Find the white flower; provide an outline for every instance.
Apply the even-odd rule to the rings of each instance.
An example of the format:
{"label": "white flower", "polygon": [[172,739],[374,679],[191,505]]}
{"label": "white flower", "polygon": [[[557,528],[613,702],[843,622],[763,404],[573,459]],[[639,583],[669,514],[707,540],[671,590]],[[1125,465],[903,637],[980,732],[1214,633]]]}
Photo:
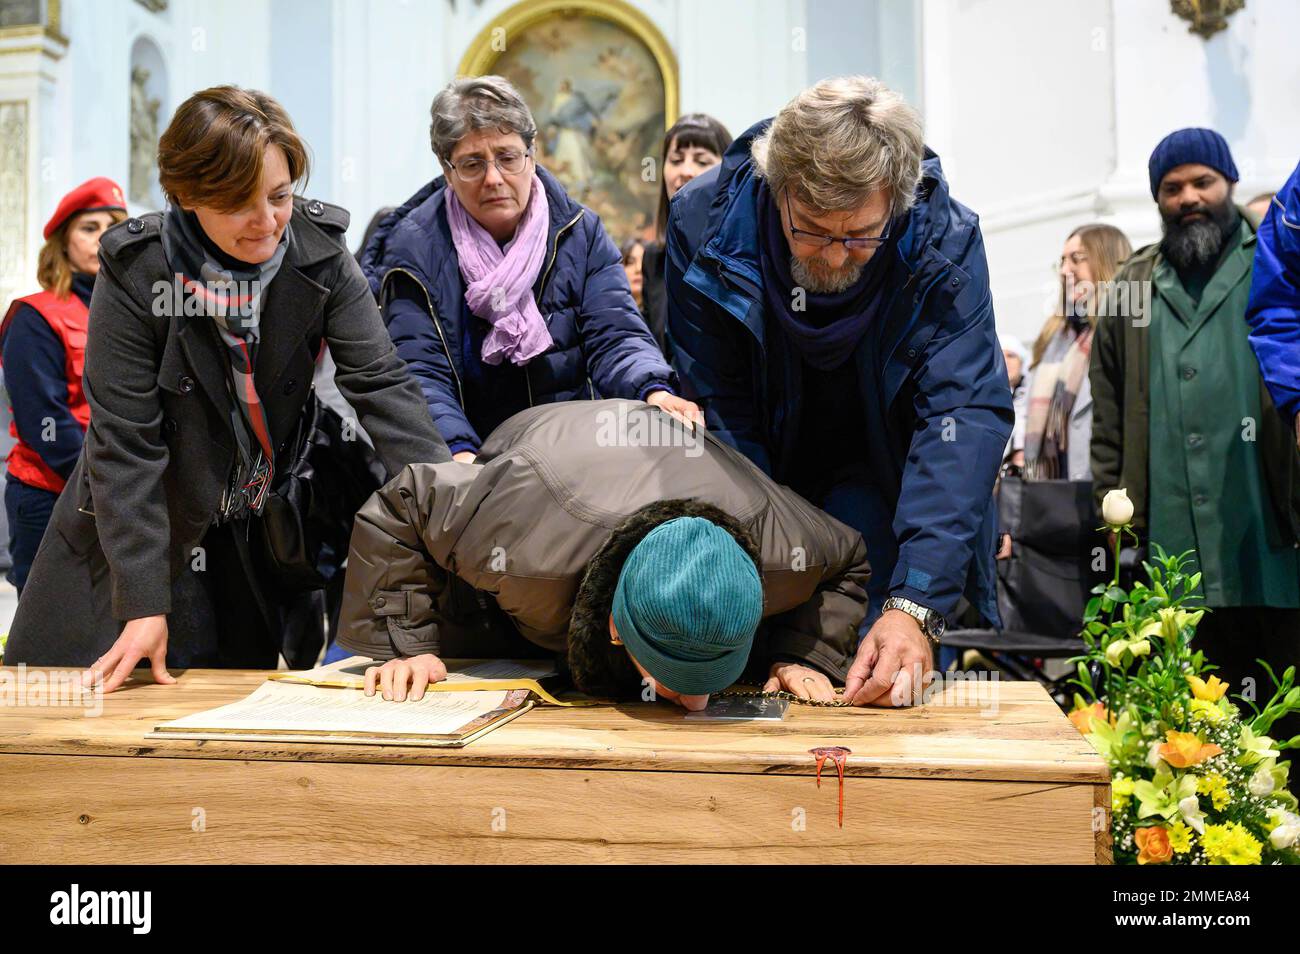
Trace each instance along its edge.
{"label": "white flower", "polygon": [[1300,824],[1284,824],[1274,828],[1269,837],[1270,842],[1275,849],[1282,850],[1294,846],[1300,839]]}
{"label": "white flower", "polygon": [[1204,815],[1199,808],[1199,803],[1196,795],[1189,795],[1179,801],[1178,808],[1181,816],[1187,824],[1199,834],[1203,835],[1205,831]]}
{"label": "white flower", "polygon": [[1130,523],[1134,513],[1134,506],[1128,497],[1125,488],[1110,491],[1104,496],[1102,504],[1102,512],[1104,521],[1113,528],[1119,528]]}
{"label": "white flower", "polygon": [[1261,765],[1250,778],[1248,788],[1252,795],[1263,797],[1272,793],[1275,788],[1275,783],[1270,765]]}
{"label": "white flower", "polygon": [[1293,826],[1300,827],[1300,815],[1278,807],[1269,808],[1268,814],[1269,820],[1274,827],[1283,826]]}

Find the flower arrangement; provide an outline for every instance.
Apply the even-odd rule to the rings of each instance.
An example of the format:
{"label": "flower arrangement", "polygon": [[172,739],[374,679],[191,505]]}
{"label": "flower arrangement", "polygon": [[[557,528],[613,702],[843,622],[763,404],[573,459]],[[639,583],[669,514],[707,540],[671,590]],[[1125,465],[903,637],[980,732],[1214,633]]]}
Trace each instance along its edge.
{"label": "flower arrangement", "polygon": [[1191,552],[1172,556],[1153,545],[1151,562],[1142,563],[1148,579],[1126,590],[1119,585],[1119,547],[1125,533],[1136,539],[1131,527],[1133,508],[1123,489],[1106,494],[1102,517],[1115,535],[1115,573],[1110,583],[1097,586],[1083,616],[1086,653],[1070,661],[1077,664],[1075,707],[1069,718],[1107,762],[1111,772],[1113,856],[1118,863],[1157,864],[1300,864],[1300,817],[1295,796],[1287,790],[1289,764],[1282,760],[1282,750],[1300,747],[1300,736],[1278,742],[1267,735],[1277,720],[1300,709],[1300,687],[1295,686],[1295,666],[1288,667],[1280,678],[1261,660],[1275,686],[1272,696],[1262,708],[1242,698],[1253,714],[1247,715],[1227,697],[1227,686],[1191,642],[1206,609],[1196,607],[1200,573],[1188,573]]}

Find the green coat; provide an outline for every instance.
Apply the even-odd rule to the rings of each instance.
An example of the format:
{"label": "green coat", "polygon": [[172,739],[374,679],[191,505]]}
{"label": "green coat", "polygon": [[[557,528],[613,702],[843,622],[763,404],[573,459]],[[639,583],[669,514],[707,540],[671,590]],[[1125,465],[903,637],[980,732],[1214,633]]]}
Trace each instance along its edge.
{"label": "green coat", "polygon": [[[1147,300],[1144,309],[1133,295],[1127,310],[1111,296],[1115,314],[1104,315],[1099,321],[1092,348],[1090,371],[1094,408],[1091,454],[1094,490],[1098,508],[1106,492],[1124,487],[1134,506],[1134,525],[1140,529],[1148,527],[1150,364],[1150,326],[1154,301]],[[1300,456],[1293,435],[1277,412],[1261,376],[1258,383],[1261,412],[1257,435],[1260,464],[1277,526],[1287,545],[1300,541]],[[1123,264],[1115,278],[1115,288],[1149,287],[1160,256],[1158,242],[1138,250]],[[1253,253],[1254,235],[1242,247]],[[1253,233],[1256,222],[1242,211]],[[1241,332],[1244,337],[1249,330],[1242,316]]]}

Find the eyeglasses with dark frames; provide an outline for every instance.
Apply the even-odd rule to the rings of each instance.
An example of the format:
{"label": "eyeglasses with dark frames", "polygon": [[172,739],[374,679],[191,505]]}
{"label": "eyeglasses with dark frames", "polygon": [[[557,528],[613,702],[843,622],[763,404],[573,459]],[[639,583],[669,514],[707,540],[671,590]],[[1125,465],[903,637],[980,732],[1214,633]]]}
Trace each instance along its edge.
{"label": "eyeglasses with dark frames", "polygon": [[800,229],[794,226],[792,210],[788,192],[784,195],[792,238],[813,247],[824,248],[836,243],[841,243],[848,251],[880,248],[890,237],[892,219],[887,221],[883,233],[878,236],[848,237],[841,238]]}

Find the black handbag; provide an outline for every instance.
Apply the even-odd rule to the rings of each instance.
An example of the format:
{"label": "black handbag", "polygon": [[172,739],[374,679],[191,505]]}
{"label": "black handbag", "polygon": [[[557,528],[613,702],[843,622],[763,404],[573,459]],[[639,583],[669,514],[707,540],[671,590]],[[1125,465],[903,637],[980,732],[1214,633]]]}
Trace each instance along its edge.
{"label": "black handbag", "polygon": [[371,446],[355,432],[346,435],[344,422],[336,412],[322,403],[313,388],[309,393],[292,440],[288,463],[278,472],[258,520],[263,565],[283,590],[302,591],[319,589],[327,583],[321,571],[322,556],[341,564],[346,557],[356,512],[387,479],[386,470]]}
{"label": "black handbag", "polygon": [[1104,540],[1095,529],[1100,523],[1094,509],[1091,481],[1049,480],[1028,480],[1016,475],[1004,475],[998,484],[997,499],[1001,532],[1010,534],[1013,541],[1011,557],[997,561],[999,609],[1005,630],[1062,638],[1077,636],[1096,573],[1092,569],[1095,547],[1104,547]]}

